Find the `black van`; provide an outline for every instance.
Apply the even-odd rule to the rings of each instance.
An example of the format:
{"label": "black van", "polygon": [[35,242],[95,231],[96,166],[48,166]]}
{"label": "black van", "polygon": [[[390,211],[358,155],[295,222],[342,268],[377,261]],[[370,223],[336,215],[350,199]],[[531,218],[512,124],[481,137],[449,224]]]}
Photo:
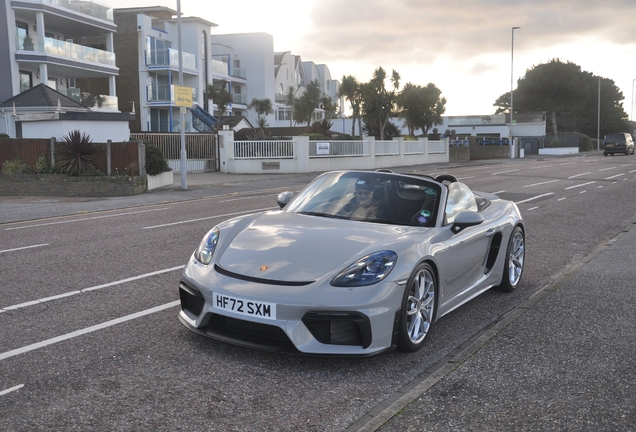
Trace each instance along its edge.
{"label": "black van", "polygon": [[609,154],[622,153],[626,155],[634,154],[634,142],[631,134],[627,133],[615,133],[606,135],[603,141],[604,155],[605,157]]}

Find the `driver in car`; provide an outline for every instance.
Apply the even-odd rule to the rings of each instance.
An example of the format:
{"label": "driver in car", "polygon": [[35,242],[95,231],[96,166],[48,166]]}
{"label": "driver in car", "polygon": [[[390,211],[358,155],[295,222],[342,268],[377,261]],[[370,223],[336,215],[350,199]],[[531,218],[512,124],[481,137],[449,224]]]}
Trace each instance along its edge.
{"label": "driver in car", "polygon": [[378,185],[364,180],[358,180],[355,185],[355,195],[343,209],[349,217],[366,219],[370,218],[387,219],[389,215],[388,205],[382,198],[378,192],[382,185]]}

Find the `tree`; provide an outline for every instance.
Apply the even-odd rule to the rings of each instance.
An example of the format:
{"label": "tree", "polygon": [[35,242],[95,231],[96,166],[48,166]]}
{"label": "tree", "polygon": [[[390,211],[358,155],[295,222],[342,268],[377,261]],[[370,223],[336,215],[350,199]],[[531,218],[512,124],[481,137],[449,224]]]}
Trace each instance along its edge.
{"label": "tree", "polygon": [[287,91],[284,96],[285,98],[285,104],[289,107],[290,111],[290,127],[292,127],[293,116],[294,112],[294,104],[296,100],[296,95],[300,86],[297,86],[295,89],[293,86],[289,86]]}
{"label": "tree", "polygon": [[[514,92],[514,114],[528,112],[547,112],[552,119],[552,130],[579,132],[592,136],[597,135],[598,111],[598,88],[600,79],[601,93],[601,136],[613,132],[627,129],[627,116],[621,102],[624,98],[623,94],[616,86],[613,80],[596,76],[589,72],[583,71],[580,66],[570,62],[563,62],[556,58],[547,63],[535,66],[527,71],[524,77],[518,80],[517,88]],[[498,107],[497,113],[510,112],[510,94],[506,93],[500,96],[493,105]]]}
{"label": "tree", "polygon": [[298,97],[294,103],[294,110],[297,123],[305,123],[310,124],[312,120],[312,116],[320,101],[322,96],[322,92],[318,81],[317,79],[308,83],[301,96]]}
{"label": "tree", "polygon": [[389,91],[385,86],[385,82],[387,75],[382,67],[378,67],[374,72],[372,79],[367,83],[362,86],[363,104],[363,114],[364,120],[370,130],[377,129],[379,132],[379,139],[384,140],[384,130],[391,116],[395,110],[395,105],[397,97],[397,90],[399,86],[400,75],[394,69],[390,79],[393,89]]}
{"label": "tree", "polygon": [[263,131],[267,126],[267,116],[274,112],[272,101],[268,98],[260,99],[254,97],[248,106],[249,109],[253,109],[257,113],[259,126]]}
{"label": "tree", "polygon": [[232,101],[233,103],[233,98],[231,94],[224,85],[214,84],[206,84],[206,94],[213,102],[213,103],[217,105],[218,116],[221,117],[227,112],[227,108]]}
{"label": "tree", "polygon": [[415,135],[415,129],[421,129],[423,134],[427,134],[429,129],[434,125],[442,122],[442,115],[445,111],[446,98],[441,97],[441,90],[436,87],[433,83],[429,83],[425,88],[411,83],[407,83],[397,98],[397,105],[402,108],[402,114],[411,135]]}
{"label": "tree", "polygon": [[351,135],[355,137],[355,124],[357,119],[359,126],[359,130],[362,131],[361,116],[362,98],[361,85],[353,75],[344,75],[342,79],[339,91],[339,96],[345,98],[350,104],[352,112],[352,131]]}

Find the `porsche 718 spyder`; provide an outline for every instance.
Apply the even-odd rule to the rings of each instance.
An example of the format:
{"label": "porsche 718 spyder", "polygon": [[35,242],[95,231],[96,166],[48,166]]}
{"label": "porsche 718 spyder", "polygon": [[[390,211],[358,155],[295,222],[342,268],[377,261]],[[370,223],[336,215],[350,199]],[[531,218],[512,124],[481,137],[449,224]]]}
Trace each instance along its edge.
{"label": "porsche 718 spyder", "polygon": [[369,356],[397,348],[411,352],[421,349],[432,323],[490,288],[512,291],[519,285],[525,261],[525,227],[517,205],[491,194],[475,192],[451,175],[430,176],[399,174],[380,169],[376,171],[334,171],[320,175],[295,196],[290,192],[280,193],[277,200],[281,209],[236,217],[213,227],[203,238],[184,269],[179,288],[181,307],[179,319],[188,329],[213,339],[254,348],[303,355]]}

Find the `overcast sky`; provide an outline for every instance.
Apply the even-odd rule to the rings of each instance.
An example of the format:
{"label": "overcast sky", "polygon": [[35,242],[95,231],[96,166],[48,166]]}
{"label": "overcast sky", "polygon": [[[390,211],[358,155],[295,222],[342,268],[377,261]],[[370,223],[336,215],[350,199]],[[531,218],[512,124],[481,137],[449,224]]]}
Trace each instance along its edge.
{"label": "overcast sky", "polygon": [[[393,68],[401,74],[402,82],[423,85],[433,82],[448,100],[446,115],[494,114],[494,101],[502,94],[510,91],[512,75],[516,88],[516,80],[524,75],[527,69],[555,58],[576,63],[585,71],[613,80],[625,97],[623,107],[632,119],[634,80],[636,76],[636,0],[445,0],[268,0],[244,0],[237,2],[198,0],[180,0],[183,16],[197,16],[218,24],[211,34],[265,32],[274,35],[274,51],[290,51],[304,60],[327,65],[333,78],[340,80],[343,75],[354,75],[361,81],[368,81],[376,67],[381,66],[390,74]],[[165,6],[177,10],[177,0],[97,0],[103,4],[116,7]],[[514,69],[511,76],[512,33],[513,25],[521,28],[514,31]]]}

